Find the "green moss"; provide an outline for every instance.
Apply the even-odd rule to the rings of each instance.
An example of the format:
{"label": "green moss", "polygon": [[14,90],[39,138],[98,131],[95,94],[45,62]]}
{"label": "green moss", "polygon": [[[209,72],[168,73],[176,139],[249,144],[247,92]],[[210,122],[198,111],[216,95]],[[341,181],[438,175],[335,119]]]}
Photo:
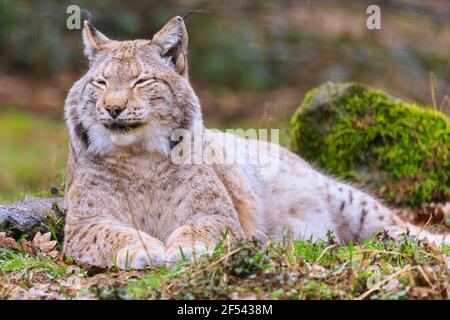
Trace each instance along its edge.
{"label": "green moss", "polygon": [[391,204],[418,207],[424,202],[435,201],[448,201],[450,197],[450,121],[447,116],[430,108],[425,108],[393,98],[380,91],[371,89],[356,83],[327,83],[310,91],[290,122],[291,138],[294,150],[308,160],[312,161],[328,172],[344,179],[356,182],[373,190]]}

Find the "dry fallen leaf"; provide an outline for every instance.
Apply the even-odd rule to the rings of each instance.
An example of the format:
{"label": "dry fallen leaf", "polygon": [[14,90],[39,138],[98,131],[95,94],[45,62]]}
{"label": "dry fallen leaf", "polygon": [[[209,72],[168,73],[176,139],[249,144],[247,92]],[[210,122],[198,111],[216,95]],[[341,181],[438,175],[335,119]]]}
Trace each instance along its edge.
{"label": "dry fallen leaf", "polygon": [[445,203],[424,203],[419,209],[405,208],[399,210],[398,214],[404,219],[415,224],[423,225],[429,222],[432,224],[445,224],[446,219],[450,218],[450,202]]}
{"label": "dry fallen leaf", "polygon": [[235,291],[233,292],[231,292],[230,296],[232,300],[256,300],[258,299],[255,293],[242,293]]}
{"label": "dry fallen leaf", "polygon": [[434,294],[436,294],[436,290],[426,287],[412,287],[410,290],[411,295],[415,296],[415,297],[423,299],[433,295]]}
{"label": "dry fallen leaf", "polygon": [[27,290],[23,290],[18,294],[16,298],[20,300],[52,299],[57,300],[61,300],[65,298],[60,292],[60,288],[58,285],[46,284],[39,284],[41,283],[35,285]]}
{"label": "dry fallen leaf", "polygon": [[32,241],[32,245],[35,250],[46,254],[53,258],[57,257],[58,256],[58,252],[55,248],[57,244],[57,241],[51,240],[51,234],[52,233],[48,232],[42,235],[39,231]]}
{"label": "dry fallen leaf", "polygon": [[7,237],[5,232],[0,232],[0,247],[2,247],[9,250],[15,249],[17,250],[21,249],[21,247],[13,238]]}

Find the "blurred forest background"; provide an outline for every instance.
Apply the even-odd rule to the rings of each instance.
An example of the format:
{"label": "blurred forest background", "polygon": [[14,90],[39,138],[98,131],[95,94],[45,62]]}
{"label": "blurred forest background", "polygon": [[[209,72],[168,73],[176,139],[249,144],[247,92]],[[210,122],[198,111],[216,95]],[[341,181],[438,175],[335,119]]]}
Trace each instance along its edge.
{"label": "blurred forest background", "polygon": [[[283,129],[287,120],[302,101],[306,91],[326,81],[356,81],[384,90],[395,96],[435,107],[450,115],[448,96],[450,92],[450,0],[387,0],[383,1],[269,0],[211,1],[181,0],[112,1],[0,0],[0,202],[18,199],[27,193],[63,186],[67,147],[67,134],[63,121],[63,108],[65,96],[71,85],[87,68],[87,61],[83,54],[80,31],[66,29],[66,7],[73,3],[92,12],[94,26],[113,39],[150,38],[172,16],[184,14],[193,9],[203,11],[190,17],[186,22],[189,34],[189,56],[191,81],[202,102],[207,126],[223,128],[238,127],[278,127]],[[370,31],[366,27],[366,8],[371,4],[380,4],[382,15],[382,29]]]}

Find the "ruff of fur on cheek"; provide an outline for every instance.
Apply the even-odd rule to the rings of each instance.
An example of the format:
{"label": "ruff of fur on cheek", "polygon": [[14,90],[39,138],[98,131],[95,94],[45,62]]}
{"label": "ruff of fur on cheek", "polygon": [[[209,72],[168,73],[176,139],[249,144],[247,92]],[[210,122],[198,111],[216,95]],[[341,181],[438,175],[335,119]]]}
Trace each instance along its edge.
{"label": "ruff of fur on cheek", "polygon": [[[73,129],[78,140],[81,141],[84,146],[90,154],[97,155],[104,155],[109,154],[124,148],[126,149],[139,150],[151,152],[158,152],[169,157],[171,149],[170,145],[169,134],[164,134],[166,130],[154,128],[150,125],[142,125],[133,129],[129,128],[116,133],[115,131],[105,128],[103,124],[96,123],[88,119],[89,126],[83,126],[80,121]],[[156,131],[162,134],[155,134]]]}

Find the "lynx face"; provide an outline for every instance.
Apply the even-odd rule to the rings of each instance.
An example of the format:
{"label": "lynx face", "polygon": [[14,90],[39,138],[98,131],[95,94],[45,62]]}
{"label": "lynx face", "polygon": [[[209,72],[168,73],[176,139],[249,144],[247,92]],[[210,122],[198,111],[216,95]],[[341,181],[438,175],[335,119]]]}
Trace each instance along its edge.
{"label": "lynx face", "polygon": [[[193,121],[201,118],[198,100],[189,83],[187,73],[187,34],[182,18],[176,17],[167,23],[165,27],[154,36],[152,40],[114,41],[109,39],[86,22],[83,34],[86,54],[90,61],[90,68],[83,78],[74,86],[69,94],[66,115],[71,131],[89,152],[105,154],[123,148],[128,148],[159,152],[166,154],[170,153],[171,135],[177,128],[190,129]],[[69,100],[74,99],[76,95],[83,96],[85,101],[71,104]]]}

